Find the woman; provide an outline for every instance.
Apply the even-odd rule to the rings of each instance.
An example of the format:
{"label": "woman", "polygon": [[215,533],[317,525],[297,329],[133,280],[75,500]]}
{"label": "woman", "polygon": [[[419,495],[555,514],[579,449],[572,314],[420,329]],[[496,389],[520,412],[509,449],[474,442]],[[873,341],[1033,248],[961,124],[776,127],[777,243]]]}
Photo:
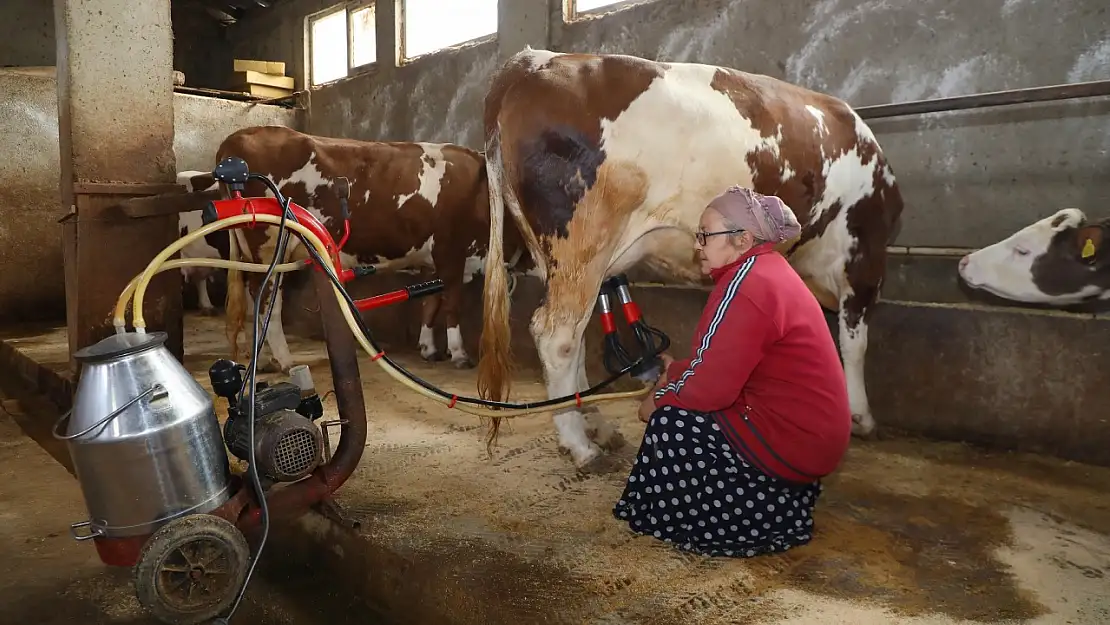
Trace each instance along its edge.
{"label": "woman", "polygon": [[695,249],[703,271],[716,283],[702,314],[688,358],[678,361],[664,354],[665,373],[640,407],[640,418],[648,424],[624,492],[612,512],[634,530],[702,555],[746,557],[782,551],[810,542],[813,525],[812,512],[821,490],[820,479],[836,469],[849,444],[851,420],[843,369],[820,305],[774,244],[798,237],[801,229],[790,209],[778,198],[734,186],[715,199],[702,211]]}

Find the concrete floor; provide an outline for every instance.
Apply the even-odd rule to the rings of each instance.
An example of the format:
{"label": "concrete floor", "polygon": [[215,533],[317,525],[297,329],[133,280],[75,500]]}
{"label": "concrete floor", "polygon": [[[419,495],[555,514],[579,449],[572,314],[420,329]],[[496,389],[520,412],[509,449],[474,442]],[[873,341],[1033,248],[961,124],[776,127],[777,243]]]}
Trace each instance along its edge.
{"label": "concrete floor", "polygon": [[[30,438],[24,435],[19,425],[30,417],[20,400],[0,388],[0,474],[7,477],[0,481],[0,574],[0,623],[109,625],[107,624],[153,625],[159,622],[147,615],[134,597],[130,570],[104,566],[100,561],[92,544],[73,541],[68,525],[87,517],[78,483],[67,470]],[[286,595],[265,582],[254,581],[232,623],[267,625],[310,625],[329,621],[315,618]]]}
{"label": "concrete floor", "polygon": [[[540,416],[509,421],[491,458],[486,457],[482,428],[476,419],[409,392],[367,360],[361,367],[371,423],[368,445],[357,473],[338,493],[338,500],[364,525],[355,533],[310,514],[274,536],[284,555],[334,582],[338,594],[353,605],[375,604],[397,623],[650,623],[662,625],[696,623],[964,625],[968,624],[1093,625],[1110,621],[1110,470],[1025,454],[986,453],[963,446],[899,438],[855,444],[817,506],[815,541],[786,555],[743,561],[710,560],[682,555],[651,539],[632,536],[610,516],[643,429],[630,403],[614,402],[602,407],[630,443],[618,451],[612,473],[581,476],[557,450],[549,417]],[[65,537],[65,524],[82,517],[80,499],[72,479],[24,441],[11,473],[36,480],[0,485],[3,500],[38,501],[49,491],[47,506],[34,506],[13,538],[59,554],[56,561],[24,548],[23,565],[43,568],[40,596],[54,597],[65,591],[75,610],[106,614],[105,604],[122,605],[131,597],[126,583],[105,582],[93,553]],[[220,320],[189,316],[186,330],[187,364],[207,386],[206,367],[225,353]],[[414,373],[441,387],[473,395],[473,372],[457,372],[447,364],[428,365],[408,355],[396,357]],[[38,360],[64,363],[64,330],[8,342]],[[294,356],[311,367],[321,390],[331,389],[321,344],[290,337]],[[538,376],[527,374],[514,387],[517,398],[543,396]],[[99,583],[114,588],[114,595],[86,590]],[[36,603],[25,599],[32,619]]]}

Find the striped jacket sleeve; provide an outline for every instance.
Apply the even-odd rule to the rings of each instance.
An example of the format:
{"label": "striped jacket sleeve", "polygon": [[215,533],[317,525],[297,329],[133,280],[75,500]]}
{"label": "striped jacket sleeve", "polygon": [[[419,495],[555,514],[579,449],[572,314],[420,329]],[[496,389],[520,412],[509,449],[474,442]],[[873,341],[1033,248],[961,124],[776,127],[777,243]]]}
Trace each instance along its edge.
{"label": "striped jacket sleeve", "polygon": [[678,362],[669,369],[668,383],[654,394],[656,407],[668,405],[703,412],[724,410],[736,402],[751,373],[774,338],[775,326],[770,317],[751,301],[743,291],[741,284],[757,258],[753,257],[739,267],[719,296],[709,301],[703,314],[711,316],[691,358],[680,370]]}

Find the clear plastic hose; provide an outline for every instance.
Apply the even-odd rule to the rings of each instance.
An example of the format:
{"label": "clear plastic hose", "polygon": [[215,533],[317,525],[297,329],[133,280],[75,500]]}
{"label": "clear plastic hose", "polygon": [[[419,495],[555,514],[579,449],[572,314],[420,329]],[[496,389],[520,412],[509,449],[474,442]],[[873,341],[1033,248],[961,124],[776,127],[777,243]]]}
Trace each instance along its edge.
{"label": "clear plastic hose", "polygon": [[[340,308],[356,341],[391,377],[419,394],[464,412],[481,417],[494,418],[509,418],[555,411],[565,408],[621,399],[640,399],[652,390],[649,386],[632,391],[593,394],[539,407],[511,409],[491,409],[453,401],[440,396],[414,382],[380,355],[360,329],[358,323],[338,287],[333,283],[332,290],[340,304]],[[279,225],[283,222],[281,216],[262,214],[246,214],[233,216],[213,222],[183,236],[159,253],[136,279],[133,291],[132,315],[135,332],[145,333],[145,320],[142,314],[143,297],[151,280],[165,266],[174,263],[173,267],[196,265],[220,266],[216,262],[229,263],[238,261],[217,261],[213,259],[183,259],[172,261],[166,260],[189,243],[214,231],[246,223],[265,223]],[[325,244],[310,230],[298,222],[286,220],[284,225],[299,234],[305,243],[314,247],[331,272],[338,274]],[[117,319],[121,319],[131,293],[125,288],[117,304]],[[269,265],[242,263],[235,267],[248,271],[268,271]],[[303,262],[278,265],[278,271],[290,271],[304,267]],[[279,269],[294,265],[294,269]],[[117,329],[124,326],[117,324]]]}

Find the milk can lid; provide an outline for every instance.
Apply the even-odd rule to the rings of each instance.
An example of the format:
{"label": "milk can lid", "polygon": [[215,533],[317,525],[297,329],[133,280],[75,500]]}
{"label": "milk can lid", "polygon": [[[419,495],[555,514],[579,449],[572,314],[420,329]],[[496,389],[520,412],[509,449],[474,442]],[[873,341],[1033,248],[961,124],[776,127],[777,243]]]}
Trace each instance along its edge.
{"label": "milk can lid", "polygon": [[168,338],[167,332],[156,332],[145,334],[141,334],[134,332],[127,332],[122,334],[113,334],[92,345],[76,351],[73,356],[76,360],[84,362],[96,362],[109,360],[136,353],[162,345]]}

